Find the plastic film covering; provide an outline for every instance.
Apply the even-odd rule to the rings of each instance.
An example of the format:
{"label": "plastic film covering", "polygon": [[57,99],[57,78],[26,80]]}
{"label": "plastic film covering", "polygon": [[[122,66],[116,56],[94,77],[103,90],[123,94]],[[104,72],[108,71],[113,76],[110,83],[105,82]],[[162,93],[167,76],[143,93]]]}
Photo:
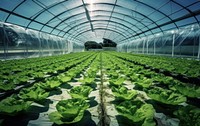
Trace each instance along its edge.
{"label": "plastic film covering", "polygon": [[[48,56],[62,54],[69,53],[73,51],[80,51],[80,49],[73,50],[73,43],[70,42],[65,38],[58,37],[56,36],[41,32],[24,28],[19,26],[1,22],[0,25],[0,37],[1,35],[0,39],[0,59],[8,59],[25,58],[29,57]],[[78,48],[82,48],[84,47],[80,47]]]}
{"label": "plastic film covering", "polygon": [[191,57],[198,58],[199,60],[200,54],[200,32],[199,25],[193,25],[185,27],[178,29],[180,30],[173,30],[167,31],[162,34],[157,34],[147,37],[145,37],[141,39],[134,40],[128,43],[119,44],[117,47],[118,49],[118,51],[125,52],[138,53],[155,55],[156,54],[162,55],[166,55],[182,57]]}

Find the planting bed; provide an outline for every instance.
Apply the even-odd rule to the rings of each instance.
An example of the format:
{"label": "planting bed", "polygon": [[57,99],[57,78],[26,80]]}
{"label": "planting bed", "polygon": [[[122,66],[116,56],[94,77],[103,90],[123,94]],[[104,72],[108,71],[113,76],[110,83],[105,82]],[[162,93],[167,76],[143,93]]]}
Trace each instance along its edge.
{"label": "planting bed", "polygon": [[[142,55],[136,55],[114,52],[84,52],[58,56],[6,61],[0,61],[1,65],[0,84],[0,124],[4,126],[11,126],[15,125],[24,126],[28,125],[33,126],[69,125],[80,126],[133,126],[192,126],[199,126],[200,122],[200,85],[196,82],[199,78],[199,61],[185,61],[186,65],[180,66],[184,68],[178,68],[180,64],[183,61],[179,59],[173,60],[173,59],[150,56],[146,57]],[[181,78],[187,78],[187,81]],[[166,70],[169,74],[166,75]],[[191,67],[192,63],[195,65]]]}

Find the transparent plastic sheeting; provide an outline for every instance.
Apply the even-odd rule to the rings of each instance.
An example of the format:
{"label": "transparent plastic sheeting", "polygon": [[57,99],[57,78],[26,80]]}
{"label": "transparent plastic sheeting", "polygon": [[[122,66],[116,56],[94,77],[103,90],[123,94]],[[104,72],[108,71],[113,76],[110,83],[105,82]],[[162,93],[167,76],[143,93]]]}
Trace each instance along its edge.
{"label": "transparent plastic sheeting", "polygon": [[155,34],[155,35],[144,38],[131,41],[131,42],[120,44],[117,46],[117,50],[121,52],[141,53],[146,54],[161,54],[175,56],[180,56],[184,57],[184,56],[188,57],[200,58],[200,30],[199,25],[193,25],[182,28],[181,28],[178,30],[173,30],[164,32],[164,34]]}
{"label": "transparent plastic sheeting", "polygon": [[7,59],[24,58],[29,57],[48,56],[62,54],[83,50],[83,45],[75,43],[70,42],[63,38],[48,34],[28,29],[23,28],[19,26],[0,22],[0,59]]}

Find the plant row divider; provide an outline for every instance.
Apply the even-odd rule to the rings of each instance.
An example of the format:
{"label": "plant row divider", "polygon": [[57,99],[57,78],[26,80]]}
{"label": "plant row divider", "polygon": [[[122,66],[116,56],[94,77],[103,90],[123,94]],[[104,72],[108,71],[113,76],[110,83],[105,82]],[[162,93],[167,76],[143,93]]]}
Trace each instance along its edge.
{"label": "plant row divider", "polygon": [[100,52],[100,68],[101,80],[99,93],[100,95],[100,103],[99,107],[100,111],[100,115],[99,119],[100,117],[100,121],[98,125],[99,126],[109,126],[109,122],[110,123],[107,118],[108,118],[106,110],[105,101],[104,84],[103,86],[104,78],[103,67],[102,52]]}

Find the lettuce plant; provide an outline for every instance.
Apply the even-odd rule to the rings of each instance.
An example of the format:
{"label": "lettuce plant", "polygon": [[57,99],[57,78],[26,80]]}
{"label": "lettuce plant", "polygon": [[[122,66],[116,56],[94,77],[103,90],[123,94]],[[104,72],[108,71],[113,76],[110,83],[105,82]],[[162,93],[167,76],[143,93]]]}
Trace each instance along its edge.
{"label": "lettuce plant", "polygon": [[9,96],[11,97],[7,97],[7,98],[2,100],[0,103],[0,114],[14,116],[22,112],[24,112],[28,110],[31,106],[32,102],[30,101],[24,101],[20,99],[16,99],[18,98],[15,96]]}
{"label": "lettuce plant", "polygon": [[51,121],[59,125],[62,124],[70,124],[75,123],[79,121],[83,118],[84,112],[88,107],[89,109],[89,104],[84,100],[83,99],[79,99],[73,98],[74,99],[63,100],[59,101],[56,106],[57,111],[50,113],[49,116],[50,121]]}
{"label": "lettuce plant", "polygon": [[49,92],[47,92],[43,89],[39,87],[34,86],[29,88],[23,89],[19,92],[19,97],[25,100],[31,101],[40,102],[45,99],[49,96]]}
{"label": "lettuce plant", "polygon": [[12,83],[9,83],[9,81],[5,81],[1,80],[0,83],[0,92],[1,90],[6,91],[11,90],[15,88],[17,86]]}
{"label": "lettuce plant", "polygon": [[125,101],[115,106],[120,115],[121,115],[131,120],[132,120],[133,123],[137,123],[138,125],[138,123],[143,126],[155,126],[155,122],[154,122],[153,118],[155,111],[152,105],[150,104],[146,104],[138,100],[131,101],[129,100],[130,101]]}
{"label": "lettuce plant", "polygon": [[165,104],[177,105],[181,103],[186,102],[187,98],[182,95],[178,93],[174,92],[170,90],[168,90],[158,87],[153,87],[153,88],[146,90],[148,96],[155,100]]}
{"label": "lettuce plant", "polygon": [[200,109],[194,106],[190,105],[184,107],[182,107],[173,113],[176,117],[180,119],[180,125],[183,126],[181,125],[188,126],[199,126],[200,122]]}
{"label": "lettuce plant", "polygon": [[53,78],[47,80],[46,83],[40,83],[39,86],[44,89],[48,91],[53,90],[57,88],[61,85],[61,83],[57,77],[53,77]]}
{"label": "lettuce plant", "polygon": [[178,84],[174,85],[175,89],[177,90],[182,94],[189,97],[196,98],[200,97],[200,87],[196,85],[192,84],[176,83]]}
{"label": "lettuce plant", "polygon": [[71,77],[64,74],[60,74],[58,77],[59,80],[63,83],[65,83],[71,80],[72,78]]}
{"label": "lettuce plant", "polygon": [[137,96],[137,91],[133,90],[128,90],[126,87],[122,86],[118,88],[117,88],[113,86],[112,88],[111,88],[114,95],[117,99],[122,100],[130,100]]}
{"label": "lettuce plant", "polygon": [[69,94],[70,94],[72,98],[76,98],[87,99],[88,97],[88,96],[92,90],[92,88],[88,86],[75,86],[77,87],[73,87],[69,92]]}
{"label": "lettuce plant", "polygon": [[139,86],[144,88],[148,88],[152,85],[153,81],[151,79],[143,78],[144,79],[140,79],[134,83]]}
{"label": "lettuce plant", "polygon": [[85,75],[84,79],[83,79],[79,81],[83,84],[89,85],[94,83],[95,78],[86,77]]}
{"label": "lettuce plant", "polygon": [[110,79],[109,82],[111,86],[121,86],[125,80],[125,78],[119,78],[117,79]]}

